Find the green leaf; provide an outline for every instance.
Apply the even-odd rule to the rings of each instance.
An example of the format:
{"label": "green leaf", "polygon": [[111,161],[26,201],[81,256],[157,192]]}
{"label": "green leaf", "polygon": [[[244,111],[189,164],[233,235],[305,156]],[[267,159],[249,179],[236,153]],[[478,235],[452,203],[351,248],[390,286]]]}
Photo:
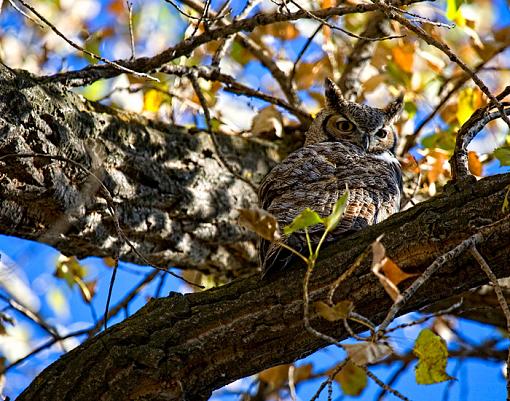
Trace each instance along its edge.
{"label": "green leaf", "polygon": [[349,360],[346,364],[334,378],[335,381],[340,384],[342,390],[345,395],[358,396],[360,395],[362,391],[366,388],[367,384],[367,376],[365,371],[361,368],[350,361]]}
{"label": "green leaf", "polygon": [[345,211],[347,205],[347,201],[349,196],[349,192],[347,188],[344,193],[336,202],[330,215],[324,219],[324,223],[327,231],[331,231],[335,229],[343,215]]}
{"label": "green leaf", "polygon": [[323,223],[323,219],[314,211],[309,208],[307,208],[298,215],[296,217],[290,225],[284,227],[284,234],[289,235],[296,231],[312,226],[316,224]]}
{"label": "green leaf", "polygon": [[423,329],[416,340],[413,352],[418,358],[418,363],[415,369],[416,380],[418,384],[433,384],[454,379],[446,373],[446,369],[448,354],[447,348],[444,340],[439,336],[435,334],[429,329]]}
{"label": "green leaf", "polygon": [[315,302],[314,306],[318,314],[324,318],[329,321],[336,321],[342,319],[346,319],[349,315],[353,308],[353,304],[350,300],[345,300],[339,302],[332,307],[321,301]]}
{"label": "green leaf", "polygon": [[494,155],[499,161],[502,167],[503,166],[510,166],[510,146],[503,146],[505,147],[501,147],[494,150]]}

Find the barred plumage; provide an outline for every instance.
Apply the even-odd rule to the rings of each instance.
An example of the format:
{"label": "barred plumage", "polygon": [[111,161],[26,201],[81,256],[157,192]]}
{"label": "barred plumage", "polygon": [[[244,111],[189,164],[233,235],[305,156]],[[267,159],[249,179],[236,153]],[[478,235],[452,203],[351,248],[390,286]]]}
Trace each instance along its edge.
{"label": "barred plumage", "polygon": [[[393,126],[394,120],[401,114],[403,102],[402,97],[397,98],[383,110],[345,100],[337,86],[329,78],[326,82],[326,108],[318,114],[307,132],[304,146],[291,154],[265,177],[259,189],[260,206],[275,216],[281,227],[288,225],[307,206],[323,216],[329,215],[335,202],[344,192],[347,184],[349,191],[346,212],[338,226],[328,237],[327,241],[332,241],[348,232],[359,230],[369,225],[376,224],[399,210],[402,191],[402,180],[400,166],[394,154],[398,137]],[[264,273],[276,264],[284,267],[290,262],[290,254],[274,243],[262,241],[260,245],[260,263]],[[306,244],[304,232],[297,232],[283,240],[296,249],[304,251]],[[318,241],[323,231],[323,226],[317,225],[309,229],[312,242]]]}

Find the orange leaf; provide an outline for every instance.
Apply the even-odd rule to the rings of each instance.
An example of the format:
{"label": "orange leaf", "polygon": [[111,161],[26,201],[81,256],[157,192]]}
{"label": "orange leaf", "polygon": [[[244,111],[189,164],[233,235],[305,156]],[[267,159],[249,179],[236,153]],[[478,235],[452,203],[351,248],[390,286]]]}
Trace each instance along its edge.
{"label": "orange leaf", "polygon": [[392,51],[393,58],[396,64],[404,71],[408,73],[412,73],[413,69],[415,49],[415,45],[411,43],[405,43],[407,44],[393,48]]}
{"label": "orange leaf", "polygon": [[475,151],[469,151],[468,154],[468,166],[470,171],[473,175],[480,176],[482,175],[482,164]]}

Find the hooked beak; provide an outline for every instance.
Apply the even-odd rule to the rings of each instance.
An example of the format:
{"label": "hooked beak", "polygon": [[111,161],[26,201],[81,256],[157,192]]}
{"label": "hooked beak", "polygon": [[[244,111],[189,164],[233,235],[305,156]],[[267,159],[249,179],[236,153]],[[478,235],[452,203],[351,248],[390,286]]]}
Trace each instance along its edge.
{"label": "hooked beak", "polygon": [[369,151],[368,150],[370,143],[369,135],[365,133],[363,133],[362,138],[362,145],[365,151]]}

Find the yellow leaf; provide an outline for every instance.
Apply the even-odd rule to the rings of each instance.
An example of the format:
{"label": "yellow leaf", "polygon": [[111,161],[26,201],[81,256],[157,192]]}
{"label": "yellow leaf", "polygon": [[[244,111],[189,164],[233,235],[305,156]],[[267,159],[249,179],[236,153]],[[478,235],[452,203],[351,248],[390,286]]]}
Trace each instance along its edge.
{"label": "yellow leaf", "polygon": [[392,49],[392,53],[394,62],[405,72],[410,74],[413,72],[413,68],[415,51],[415,45],[412,43],[407,43],[401,46],[397,46]]}
{"label": "yellow leaf", "polygon": [[55,314],[61,317],[67,317],[69,314],[69,306],[66,298],[63,292],[58,288],[55,287],[51,289],[46,293],[46,300],[48,304]]}
{"label": "yellow leaf", "polygon": [[342,319],[346,319],[352,311],[353,307],[353,303],[349,300],[345,300],[338,303],[332,307],[321,301],[315,302],[315,308],[318,314],[322,317],[329,321],[336,321]]}
{"label": "yellow leaf", "polygon": [[164,99],[164,94],[161,92],[157,90],[153,89],[150,89],[144,93],[144,110],[150,112],[154,112],[154,113],[158,111]]}
{"label": "yellow leaf", "polygon": [[416,340],[413,352],[418,358],[418,363],[415,369],[416,380],[418,384],[432,384],[454,379],[446,373],[448,353],[444,340],[435,334],[429,329],[423,329]]}
{"label": "yellow leaf", "polygon": [[348,361],[344,367],[340,371],[333,379],[341,386],[342,390],[345,395],[358,396],[360,395],[362,391],[366,388],[367,384],[367,376],[365,371],[361,368],[350,361]]}
{"label": "yellow leaf", "polygon": [[58,278],[64,279],[68,285],[71,289],[77,281],[83,279],[87,273],[87,269],[82,265],[79,262],[75,256],[69,257],[61,255],[57,258],[54,275]]}
{"label": "yellow leaf", "polygon": [[473,88],[466,88],[460,92],[458,100],[458,107],[456,115],[458,121],[461,126],[470,118],[473,113],[482,103],[480,94]]}

